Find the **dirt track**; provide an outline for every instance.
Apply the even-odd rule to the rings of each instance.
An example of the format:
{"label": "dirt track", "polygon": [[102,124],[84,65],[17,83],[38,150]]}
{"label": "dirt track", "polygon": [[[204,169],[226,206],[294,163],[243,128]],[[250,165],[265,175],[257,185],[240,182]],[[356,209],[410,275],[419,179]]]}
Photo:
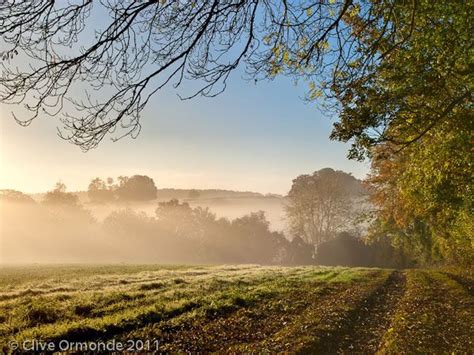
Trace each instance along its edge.
{"label": "dirt track", "polygon": [[[438,280],[443,274],[438,272],[406,271],[393,271],[382,276],[374,272],[373,280],[364,286],[354,283],[350,285],[336,285],[314,292],[316,285],[300,289],[254,307],[244,308],[230,314],[167,333],[164,346],[166,350],[215,351],[277,351],[320,354],[353,353],[373,354],[377,352],[433,352],[468,351],[473,348],[472,339],[474,333],[472,292],[470,299],[468,286],[473,282],[458,275],[446,275],[446,279]],[[275,302],[286,310],[282,316]],[[408,274],[411,280],[409,293],[407,282]],[[438,314],[441,306],[446,314]]]}
{"label": "dirt track", "polygon": [[[390,327],[391,321],[399,302],[405,291],[406,279],[405,273],[401,271],[394,271],[381,278],[380,274],[374,273],[372,285],[366,288],[356,284],[349,285],[337,285],[317,291],[317,284],[292,292],[279,298],[276,302],[286,310],[283,316],[275,306],[275,300],[262,304],[256,309],[243,309],[229,315],[165,333],[165,350],[208,351],[240,350],[251,351],[265,350],[272,351],[295,351],[305,353],[344,353],[353,352],[374,353],[379,349],[384,335]],[[284,338],[288,343],[281,343]],[[244,348],[240,343],[247,343]]]}
{"label": "dirt track", "polygon": [[333,353],[348,353],[352,352],[361,353],[374,353],[380,348],[383,335],[387,332],[391,325],[391,321],[399,302],[405,291],[406,279],[404,272],[396,271],[389,276],[384,284],[373,292],[369,297],[363,300],[359,306],[347,315],[347,319],[340,331],[320,341],[315,351],[322,354]]}

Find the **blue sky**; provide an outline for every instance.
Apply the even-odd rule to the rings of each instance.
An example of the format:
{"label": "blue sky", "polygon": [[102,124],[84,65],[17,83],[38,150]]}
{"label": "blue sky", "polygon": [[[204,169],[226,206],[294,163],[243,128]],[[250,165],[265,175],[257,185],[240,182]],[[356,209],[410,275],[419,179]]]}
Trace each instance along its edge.
{"label": "blue sky", "polygon": [[[296,87],[290,79],[282,78],[256,84],[244,80],[241,69],[232,74],[226,91],[216,98],[197,98],[187,101],[181,101],[171,86],[156,94],[144,111],[142,117],[142,131],[136,140],[126,137],[115,143],[107,137],[98,148],[84,153],[77,147],[61,139],[56,135],[57,119],[42,116],[25,129],[16,124],[10,114],[11,107],[0,103],[0,188],[12,188],[27,192],[44,191],[51,188],[57,180],[61,180],[72,190],[85,190],[91,178],[123,175],[144,174],[153,177],[158,187],[193,188],[219,188],[286,194],[296,176],[326,167],[344,170],[362,179],[368,171],[368,164],[346,160],[348,145],[328,140],[333,119],[321,115],[315,103],[309,104],[302,99],[308,86],[304,82]],[[91,20],[92,26],[97,29],[101,19],[95,14]]]}
{"label": "blue sky", "polygon": [[307,87],[303,84],[296,86],[288,79],[280,78],[270,82],[251,83],[242,79],[240,73],[236,72],[231,79],[227,91],[215,98],[198,98],[188,101],[181,101],[171,87],[157,94],[143,113],[141,133],[136,140],[126,137],[116,143],[107,138],[97,149],[84,153],[77,147],[57,137],[56,132],[57,120],[44,116],[26,128],[18,126],[10,116],[11,107],[0,105],[1,125],[1,164],[0,187],[17,189],[28,192],[43,191],[53,186],[54,182],[60,179],[72,190],[86,190],[89,178],[137,174],[147,174],[154,178],[158,187],[193,188],[220,188],[263,192],[286,193],[291,186],[291,180],[300,174],[308,173],[328,166],[350,172],[358,178],[364,177],[368,170],[367,164],[347,160],[346,156],[348,145],[328,140],[332,122],[331,118],[320,115],[315,103],[307,104],[302,98]]}

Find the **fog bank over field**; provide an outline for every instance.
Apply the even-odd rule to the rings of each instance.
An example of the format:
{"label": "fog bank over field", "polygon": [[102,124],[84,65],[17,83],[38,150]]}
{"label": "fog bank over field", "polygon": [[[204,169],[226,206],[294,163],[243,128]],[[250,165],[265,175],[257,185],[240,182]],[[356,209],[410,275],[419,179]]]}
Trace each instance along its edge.
{"label": "fog bank over field", "polygon": [[[290,242],[282,232],[285,227],[284,218],[284,198],[277,195],[265,196],[259,193],[218,190],[187,190],[165,189],[157,190],[156,198],[144,201],[112,201],[102,202],[92,201],[87,192],[66,192],[66,187],[58,182],[55,189],[49,192],[28,195],[12,190],[3,190],[0,202],[0,263],[153,263],[247,263],[258,262],[266,264],[291,263]],[[311,255],[310,245],[302,245],[307,248],[308,261]]]}
{"label": "fog bank over field", "polygon": [[[206,264],[231,263],[291,264],[296,257],[300,263],[311,263],[312,247],[308,244],[292,244],[283,233],[272,231],[265,213],[252,211],[269,206],[277,213],[283,209],[276,198],[250,197],[237,202],[233,199],[210,199],[206,201],[193,200],[191,204],[174,199],[165,201],[136,202],[124,204],[114,203],[99,205],[90,203],[66,206],[30,201],[16,202],[0,201],[0,264],[30,263],[161,263]],[[267,199],[273,200],[273,206],[268,203]],[[204,205],[213,206],[209,211]],[[249,204],[247,199],[257,200]],[[212,211],[219,211],[219,216]]]}
{"label": "fog bank over field", "polygon": [[[252,212],[263,211],[267,219],[270,223],[270,229],[274,231],[284,231],[287,227],[284,208],[285,204],[285,197],[277,194],[269,194],[265,195],[254,192],[245,192],[226,190],[170,189],[157,189],[157,200],[143,201],[137,201],[98,203],[91,202],[86,192],[74,192],[78,197],[81,204],[92,213],[93,217],[101,221],[107,217],[113,211],[119,209],[128,207],[138,211],[143,211],[149,216],[154,216],[158,203],[176,199],[183,202],[187,202],[192,207],[200,207],[207,208],[219,218],[227,218],[231,220],[242,217]],[[31,196],[35,201],[40,202],[43,198],[45,194],[32,194]]]}
{"label": "fog bank over field", "polygon": [[153,179],[145,175],[121,176],[117,178],[93,178],[86,192],[68,192],[65,184],[58,182],[53,189],[45,193],[28,195],[16,190],[0,190],[0,263],[145,263],[304,265],[310,264],[372,266],[390,266],[407,264],[403,254],[395,250],[385,238],[369,245],[364,242],[365,226],[358,218],[367,206],[367,192],[359,180],[344,172],[326,168],[296,178],[287,196],[223,190],[171,189],[158,189]]}

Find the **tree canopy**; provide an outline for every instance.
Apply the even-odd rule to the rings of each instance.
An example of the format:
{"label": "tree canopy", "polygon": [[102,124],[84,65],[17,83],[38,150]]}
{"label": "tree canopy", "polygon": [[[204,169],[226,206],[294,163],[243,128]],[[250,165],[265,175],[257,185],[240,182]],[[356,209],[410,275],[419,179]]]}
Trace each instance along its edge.
{"label": "tree canopy", "polygon": [[117,196],[119,200],[143,200],[143,201],[156,199],[157,195],[157,189],[153,180],[153,179],[145,175],[134,175],[130,177],[126,177],[122,176],[118,178],[119,184],[116,189]]}
{"label": "tree canopy", "polygon": [[2,189],[4,190],[0,190],[0,202],[6,202],[21,203],[33,204],[36,202],[29,196],[19,191],[15,190],[7,189]]}
{"label": "tree canopy", "polygon": [[61,182],[57,182],[53,190],[47,192],[44,197],[43,202],[44,204],[54,206],[66,206],[75,207],[79,205],[79,200],[77,196],[73,193],[67,192],[67,188],[65,184]]}
{"label": "tree canopy", "polygon": [[113,185],[113,179],[109,178],[105,181],[97,177],[92,180],[91,181],[88,187],[88,196],[91,202],[95,202],[100,203],[112,201],[115,199],[115,195],[117,186]]}
{"label": "tree canopy", "polygon": [[[473,181],[474,162],[472,151],[474,124],[472,109],[473,68],[472,11],[474,7],[471,2],[449,2],[419,2],[416,25],[408,42],[381,63],[374,74],[366,84],[351,87],[353,99],[347,101],[341,116],[341,138],[350,138],[355,130],[367,132],[384,122],[384,143],[376,145],[364,132],[356,140],[359,148],[367,149],[372,159],[372,172],[369,181],[374,191],[373,199],[378,209],[373,228],[373,236],[388,234],[397,243],[416,254],[420,261],[428,263],[443,260],[459,263],[472,263],[474,254]],[[363,122],[367,124],[355,129],[353,125]]]}
{"label": "tree canopy", "polygon": [[[410,2],[398,2],[394,9],[395,14],[406,21],[412,16],[414,20],[412,26],[399,28],[399,33],[408,39],[389,55],[381,58],[371,71],[366,73],[356,81],[347,73],[341,73],[341,78],[336,81],[333,90],[340,105],[339,118],[331,137],[343,141],[353,140],[354,144],[349,157],[362,158],[364,154],[371,156],[371,149],[380,143],[389,144],[395,152],[423,139],[425,135],[437,130],[462,130],[472,128],[472,109],[473,61],[472,18],[474,6],[471,2],[448,1],[444,2],[414,1],[417,10],[413,14]],[[378,39],[375,33],[364,38],[369,45]],[[361,65],[357,61],[353,66],[357,72]]]}
{"label": "tree canopy", "polygon": [[357,203],[356,199],[362,197],[364,193],[360,182],[351,175],[341,171],[336,171],[330,168],[325,168],[308,175],[301,175],[294,179],[291,189],[288,195],[287,216],[290,229],[293,234],[302,238],[307,242],[317,247],[324,241],[334,237],[337,232],[352,230],[356,214],[355,207]]}

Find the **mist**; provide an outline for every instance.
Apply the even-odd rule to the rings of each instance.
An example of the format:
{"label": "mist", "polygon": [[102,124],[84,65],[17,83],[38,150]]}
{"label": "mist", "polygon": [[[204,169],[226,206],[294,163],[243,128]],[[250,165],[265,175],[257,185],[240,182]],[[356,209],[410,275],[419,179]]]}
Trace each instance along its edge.
{"label": "mist", "polygon": [[[64,183],[57,183],[54,189],[45,193],[29,195],[13,190],[2,190],[0,201],[1,242],[0,263],[5,264],[32,263],[66,263],[229,264],[298,265],[319,264],[323,265],[378,266],[408,265],[403,253],[394,249],[389,242],[383,240],[368,245],[360,236],[360,224],[353,226],[351,204],[360,209],[361,202],[354,202],[354,196],[359,196],[362,190],[359,181],[348,174],[330,169],[324,169],[311,176],[307,175],[297,178],[288,196],[221,190],[197,190],[157,189],[152,178],[145,176],[119,177],[117,183],[109,177],[106,181],[96,178],[92,180],[86,192],[67,192]],[[302,215],[295,205],[302,198],[317,201],[322,195],[326,195],[341,205],[341,209],[333,211],[320,209],[330,220],[317,231],[306,228],[313,223],[307,219],[307,208]],[[298,195],[299,184],[309,178],[317,180],[323,188],[312,192],[305,189],[303,197]],[[339,192],[334,183],[334,176],[344,177],[339,185],[346,187]],[[312,220],[320,217],[312,216]],[[338,228],[330,227],[337,224]]]}
{"label": "mist", "polygon": [[[277,249],[284,249],[289,243],[285,236],[276,230],[281,230],[284,225],[282,204],[277,200],[259,201],[254,198],[253,202],[222,199],[185,202],[181,203],[174,199],[176,205],[169,205],[159,200],[151,202],[74,205],[51,205],[34,201],[15,202],[0,200],[1,242],[0,263],[194,263],[241,262],[280,263]],[[269,252],[261,249],[271,244],[275,255],[259,258],[250,256],[248,252],[246,257],[230,250],[239,244],[238,237],[242,244],[248,238],[241,238],[237,235],[245,228],[258,229],[258,238],[262,240],[252,245],[253,255],[264,255]],[[161,215],[157,217],[154,211],[163,203]],[[223,233],[231,231],[230,235],[217,237],[219,228]],[[271,223],[265,216],[270,216]],[[214,247],[210,245],[212,239]]]}

